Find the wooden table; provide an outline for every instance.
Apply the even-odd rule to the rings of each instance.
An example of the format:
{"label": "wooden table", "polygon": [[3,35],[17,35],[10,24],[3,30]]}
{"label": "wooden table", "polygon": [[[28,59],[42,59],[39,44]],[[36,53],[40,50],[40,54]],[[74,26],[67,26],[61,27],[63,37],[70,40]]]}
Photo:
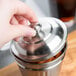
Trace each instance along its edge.
{"label": "wooden table", "polygon": [[[76,76],[76,31],[73,32],[69,34],[67,39],[68,41],[68,46],[66,54],[64,59],[62,63],[61,71],[60,72],[60,76]],[[21,74],[18,67],[16,63],[14,61],[14,63],[4,68],[0,69],[0,76],[21,76]]]}

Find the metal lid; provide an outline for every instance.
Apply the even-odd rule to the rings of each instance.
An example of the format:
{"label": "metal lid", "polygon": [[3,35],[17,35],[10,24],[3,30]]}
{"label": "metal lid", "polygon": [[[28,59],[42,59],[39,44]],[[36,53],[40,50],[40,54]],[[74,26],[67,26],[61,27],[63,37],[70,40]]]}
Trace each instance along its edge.
{"label": "metal lid", "polygon": [[65,44],[67,35],[67,31],[66,27],[64,23],[58,19],[54,18],[50,18],[48,17],[46,18],[41,18],[40,17],[39,22],[40,23],[36,24],[35,28],[37,33],[35,37],[29,38],[21,37],[19,41],[20,42],[17,42],[13,41],[12,49],[14,54],[20,58],[26,61],[33,62],[31,61],[36,61],[34,62],[47,59],[54,56],[62,50]]}

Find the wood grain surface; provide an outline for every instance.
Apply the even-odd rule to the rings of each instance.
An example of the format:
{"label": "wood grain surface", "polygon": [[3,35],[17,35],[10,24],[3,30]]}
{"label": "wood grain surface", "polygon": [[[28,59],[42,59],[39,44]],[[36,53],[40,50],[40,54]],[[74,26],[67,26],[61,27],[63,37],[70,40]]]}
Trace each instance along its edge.
{"label": "wood grain surface", "polygon": [[[67,39],[68,41],[68,45],[65,57],[62,63],[62,66],[60,72],[60,76],[76,76],[76,31],[73,32],[69,34]],[[0,69],[0,76],[21,76],[21,74],[17,65],[15,61],[14,63],[13,63],[10,65],[4,68]]]}
{"label": "wood grain surface", "polygon": [[67,39],[68,41],[68,45],[65,57],[62,63],[61,72],[60,71],[60,76],[76,76],[76,31],[73,32],[69,34]]}

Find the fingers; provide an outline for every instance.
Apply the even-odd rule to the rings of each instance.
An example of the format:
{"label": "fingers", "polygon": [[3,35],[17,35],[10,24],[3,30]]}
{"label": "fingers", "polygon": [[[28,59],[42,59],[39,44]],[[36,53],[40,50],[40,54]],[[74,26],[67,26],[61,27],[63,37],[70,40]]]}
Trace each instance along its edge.
{"label": "fingers", "polygon": [[28,25],[28,20],[22,16],[16,15],[15,16],[16,20],[17,18],[18,23],[24,25]]}
{"label": "fingers", "polygon": [[[29,21],[25,18],[24,17],[19,15],[15,15],[15,17],[17,20],[19,24],[25,25],[27,25],[25,26],[30,25]],[[31,26],[29,27],[33,28],[34,28],[34,27],[36,24],[36,22],[31,23]]]}
{"label": "fingers", "polygon": [[38,20],[35,14],[31,8],[30,8],[24,3],[20,1],[18,1],[16,5],[17,7],[15,10],[15,14],[21,15],[28,19],[31,23],[34,22],[38,22]]}
{"label": "fingers", "polygon": [[24,25],[28,25],[28,20],[22,16],[20,16],[16,15],[15,17],[14,15],[10,22],[10,24],[15,25],[21,24]]}
{"label": "fingers", "polygon": [[[28,25],[27,19],[23,18],[25,17],[19,16],[14,16],[11,20],[10,24],[11,24],[18,27],[18,24],[22,24],[22,26]],[[19,41],[19,38],[21,37],[17,37],[13,40],[18,41]]]}
{"label": "fingers", "polygon": [[13,37],[13,39],[19,37],[23,36],[28,37],[36,36],[34,35],[36,34],[35,30],[27,26],[17,25],[19,26],[11,26],[11,33]]}
{"label": "fingers", "polygon": [[[24,35],[23,34],[19,34],[19,33],[23,33],[23,31],[19,31],[19,32],[17,30],[22,30],[20,29],[21,26],[27,26],[27,27],[23,27],[23,28],[26,28],[24,32],[27,31],[28,29],[27,29],[27,27],[32,29],[31,27],[28,26],[28,20],[24,18],[23,16],[14,16],[11,20],[10,24],[13,24],[11,26],[13,26],[12,28],[13,28],[13,31],[12,31],[13,36],[16,36],[14,37],[15,38],[14,40],[16,41],[18,41],[20,37],[20,36],[27,36],[27,37],[33,36],[31,33],[30,34],[28,34],[28,31],[27,34],[25,32]],[[31,30],[28,30],[31,31]],[[17,32],[18,32],[18,35]],[[20,24],[21,24],[21,25]],[[27,30],[26,29],[27,29]],[[16,31],[15,31],[16,30]],[[16,37],[16,38],[15,38]]]}

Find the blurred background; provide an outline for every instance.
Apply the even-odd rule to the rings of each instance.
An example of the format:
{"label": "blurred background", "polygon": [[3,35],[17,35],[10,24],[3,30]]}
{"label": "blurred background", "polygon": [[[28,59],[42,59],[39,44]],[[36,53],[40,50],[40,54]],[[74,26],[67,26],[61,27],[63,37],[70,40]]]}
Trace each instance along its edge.
{"label": "blurred background", "polygon": [[[34,11],[38,17],[38,18],[41,17],[53,17],[57,18],[61,20],[65,23],[66,26],[69,34],[71,32],[74,30],[76,30],[76,12],[75,14],[76,8],[76,0],[20,0],[22,1],[31,7]],[[0,50],[0,68],[2,68],[14,62],[15,60],[11,53],[10,48],[11,41],[8,43],[4,45],[6,46],[3,46]]]}

